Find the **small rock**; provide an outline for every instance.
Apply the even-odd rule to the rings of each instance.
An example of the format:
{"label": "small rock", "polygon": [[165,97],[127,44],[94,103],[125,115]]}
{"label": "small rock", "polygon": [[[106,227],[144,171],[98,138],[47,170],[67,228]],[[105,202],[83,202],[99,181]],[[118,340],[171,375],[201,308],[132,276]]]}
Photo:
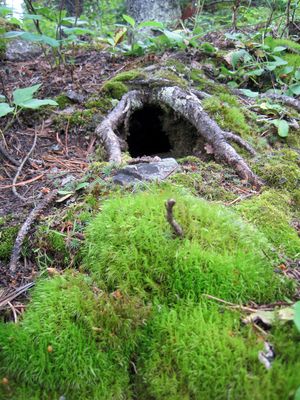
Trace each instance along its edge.
{"label": "small rock", "polygon": [[68,98],[69,99],[75,103],[79,103],[79,104],[83,103],[85,99],[83,95],[70,89],[66,93],[66,95]]}
{"label": "small rock", "polygon": [[167,158],[157,162],[143,163],[133,165],[129,165],[122,169],[117,172],[113,179],[113,183],[124,186],[138,183],[142,181],[160,181],[165,179],[173,173],[178,170],[179,166],[176,160],[172,158]]}
{"label": "small rock", "polygon": [[31,43],[21,39],[15,39],[8,42],[6,48],[6,54],[5,56],[7,60],[12,61],[24,61],[34,59],[38,56],[42,54],[42,50],[41,47],[36,44]]}

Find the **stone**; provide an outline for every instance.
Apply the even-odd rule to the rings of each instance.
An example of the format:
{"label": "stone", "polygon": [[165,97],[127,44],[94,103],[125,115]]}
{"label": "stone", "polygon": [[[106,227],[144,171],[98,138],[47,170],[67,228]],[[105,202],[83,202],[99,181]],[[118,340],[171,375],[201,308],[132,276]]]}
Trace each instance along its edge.
{"label": "stone", "polygon": [[117,172],[117,174],[113,177],[113,181],[115,184],[119,184],[123,186],[135,184],[144,181],[160,181],[165,179],[180,168],[176,160],[172,158],[167,158],[157,162],[141,163],[127,166]]}
{"label": "stone", "polygon": [[6,46],[6,53],[5,58],[9,61],[24,61],[34,59],[40,55],[42,54],[42,48],[36,44],[31,43],[27,41],[20,39],[9,40]]}

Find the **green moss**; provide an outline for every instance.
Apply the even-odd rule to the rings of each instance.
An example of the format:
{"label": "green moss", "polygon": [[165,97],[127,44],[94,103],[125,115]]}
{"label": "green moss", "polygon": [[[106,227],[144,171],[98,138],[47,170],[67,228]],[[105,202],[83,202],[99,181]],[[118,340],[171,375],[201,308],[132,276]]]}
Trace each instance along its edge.
{"label": "green moss", "polygon": [[145,77],[145,75],[139,70],[131,70],[129,71],[121,72],[111,79],[110,80],[109,82],[126,82],[140,78]]}
{"label": "green moss", "polygon": [[286,332],[280,327],[275,334],[276,357],[271,370],[267,371],[258,359],[258,352],[263,349],[263,343],[259,341],[249,327],[241,326],[239,315],[232,311],[228,311],[203,301],[199,305],[192,307],[179,307],[170,310],[164,307],[156,313],[155,317],[147,326],[137,367],[138,373],[137,395],[138,399],[168,400],[209,399],[233,399],[256,400],[266,399],[271,400],[292,398],[299,384],[300,347],[296,344],[300,334]]}
{"label": "green moss", "polygon": [[265,156],[258,161],[253,166],[254,171],[269,185],[273,187],[281,189],[285,189],[291,192],[292,191],[300,187],[300,159],[298,153],[291,150],[282,149],[272,153],[271,156],[267,157]]}
{"label": "green moss", "polygon": [[168,67],[175,68],[175,69],[177,72],[178,73],[183,74],[189,71],[189,68],[185,65],[179,61],[175,59],[170,59],[166,61],[165,65]]}
{"label": "green moss", "polygon": [[47,226],[40,226],[35,234],[36,242],[35,247],[38,248],[47,255],[49,262],[52,260],[52,264],[59,265],[60,267],[64,267],[68,266],[71,257],[70,252],[66,244],[66,235],[62,233],[55,230],[51,229]]}
{"label": "green moss", "polygon": [[187,87],[187,83],[185,79],[181,78],[178,74],[173,71],[169,69],[161,69],[157,71],[155,71],[153,77],[155,79],[162,79],[167,80],[172,84],[183,88]]}
{"label": "green moss", "polygon": [[0,230],[0,260],[2,260],[6,262],[9,261],[14,244],[19,228],[19,226],[12,226],[8,227],[1,227]]}
{"label": "green moss", "polygon": [[[274,38],[269,36],[265,38],[265,44],[269,46],[272,50],[276,47],[281,46],[283,46],[291,50],[294,50],[300,52],[300,44],[296,42],[289,39],[279,38]],[[297,66],[299,67],[299,63]]]}
{"label": "green moss", "polygon": [[293,257],[299,256],[300,243],[300,239],[297,234],[296,230],[289,225],[291,217],[289,213],[289,204],[290,200],[288,196],[277,192],[273,190],[269,190],[264,192],[259,196],[246,200],[235,207],[236,210],[248,221],[254,224],[268,239],[273,245],[278,253],[284,253],[288,256]]}
{"label": "green moss", "polygon": [[118,81],[114,81],[110,80],[110,81],[105,82],[103,86],[102,87],[102,92],[106,94],[108,96],[112,98],[120,100],[121,99],[123,95],[127,93],[129,89],[128,88],[124,83]]}
{"label": "green moss", "polygon": [[235,98],[233,96],[226,94],[221,94],[221,96],[213,96],[202,101],[203,106],[206,111],[212,116],[219,125],[223,129],[232,131],[239,134],[243,137],[246,135],[250,134],[250,128],[246,121],[245,116],[242,110],[238,105]]}
{"label": "green moss", "polygon": [[66,95],[62,94],[58,96],[55,99],[55,100],[58,104],[59,108],[62,109],[66,108],[68,105],[72,103],[72,102]]}
{"label": "green moss", "polygon": [[85,103],[85,108],[88,109],[97,109],[101,111],[106,113],[107,112],[112,108],[112,104],[110,99],[105,97],[96,98],[92,97]]}
{"label": "green moss", "polygon": [[[197,300],[202,293],[209,293],[224,299],[238,301],[267,301],[281,297],[281,290],[286,291],[278,278],[273,274],[272,267],[261,251],[268,247],[264,238],[227,209],[187,195],[183,195],[181,191],[154,189],[151,193],[141,193],[134,196],[112,199],[103,204],[102,212],[96,217],[87,230],[87,254],[85,262],[86,266],[93,274],[99,285],[111,291],[118,289],[125,293],[136,294],[147,300],[157,296],[161,301],[174,302],[181,298],[191,298]],[[175,209],[175,217],[185,233],[184,239],[175,238],[165,218],[164,203],[169,198],[175,198],[177,202]]]}
{"label": "green moss", "polygon": [[137,328],[149,312],[135,299],[130,299],[118,294],[108,295],[97,290],[88,278],[80,274],[70,273],[50,280],[39,281],[34,290],[31,301],[22,321],[18,324],[0,324],[0,376],[9,378],[12,394],[15,387],[24,387],[41,396],[36,398],[57,399],[63,395],[70,399],[86,400],[90,399],[113,400],[130,398],[129,379],[129,358],[135,346]]}

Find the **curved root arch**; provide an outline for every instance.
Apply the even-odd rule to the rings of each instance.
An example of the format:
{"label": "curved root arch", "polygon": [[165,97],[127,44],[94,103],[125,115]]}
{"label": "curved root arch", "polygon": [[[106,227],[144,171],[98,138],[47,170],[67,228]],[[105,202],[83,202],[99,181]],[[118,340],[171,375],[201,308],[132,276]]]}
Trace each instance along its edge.
{"label": "curved root arch", "polygon": [[175,86],[170,87],[164,87],[142,90],[133,90],[124,95],[118,104],[108,115],[96,129],[96,133],[104,145],[108,154],[110,162],[121,163],[121,150],[119,138],[114,132],[123,124],[128,134],[129,124],[129,119],[132,113],[148,104],[153,105],[167,105],[179,115],[189,121],[196,129],[198,133],[211,148],[215,158],[218,162],[222,162],[231,166],[238,174],[242,178],[255,185],[259,185],[259,179],[251,170],[245,161],[236,151],[229,142],[235,142],[241,147],[247,150],[250,154],[255,155],[255,152],[251,146],[240,137],[230,132],[224,132],[212,118],[204,111],[199,98],[191,92],[187,91]]}

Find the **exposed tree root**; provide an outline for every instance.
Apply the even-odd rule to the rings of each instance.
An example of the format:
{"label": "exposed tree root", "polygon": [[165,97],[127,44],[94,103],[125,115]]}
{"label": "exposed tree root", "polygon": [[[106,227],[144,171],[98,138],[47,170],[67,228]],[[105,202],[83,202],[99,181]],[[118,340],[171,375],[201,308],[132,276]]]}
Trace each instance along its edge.
{"label": "exposed tree root", "polygon": [[119,127],[124,126],[126,135],[128,134],[129,126],[129,119],[133,112],[144,107],[146,105],[167,106],[183,118],[189,121],[196,129],[198,133],[211,148],[211,152],[217,161],[230,165],[242,178],[255,185],[260,186],[259,178],[253,173],[245,161],[228,142],[234,142],[245,149],[254,156],[255,152],[250,145],[238,136],[230,132],[223,131],[217,124],[203,109],[200,99],[193,93],[175,86],[149,88],[141,90],[133,90],[124,95],[119,103],[96,129],[97,134],[104,145],[108,154],[110,162],[121,163],[121,151],[120,140],[116,133]]}
{"label": "exposed tree root", "polygon": [[47,206],[54,200],[57,195],[57,190],[53,190],[42,200],[36,206],[30,213],[20,229],[17,236],[12,253],[9,268],[11,273],[15,273],[20,256],[23,242],[30,228],[36,219]]}

